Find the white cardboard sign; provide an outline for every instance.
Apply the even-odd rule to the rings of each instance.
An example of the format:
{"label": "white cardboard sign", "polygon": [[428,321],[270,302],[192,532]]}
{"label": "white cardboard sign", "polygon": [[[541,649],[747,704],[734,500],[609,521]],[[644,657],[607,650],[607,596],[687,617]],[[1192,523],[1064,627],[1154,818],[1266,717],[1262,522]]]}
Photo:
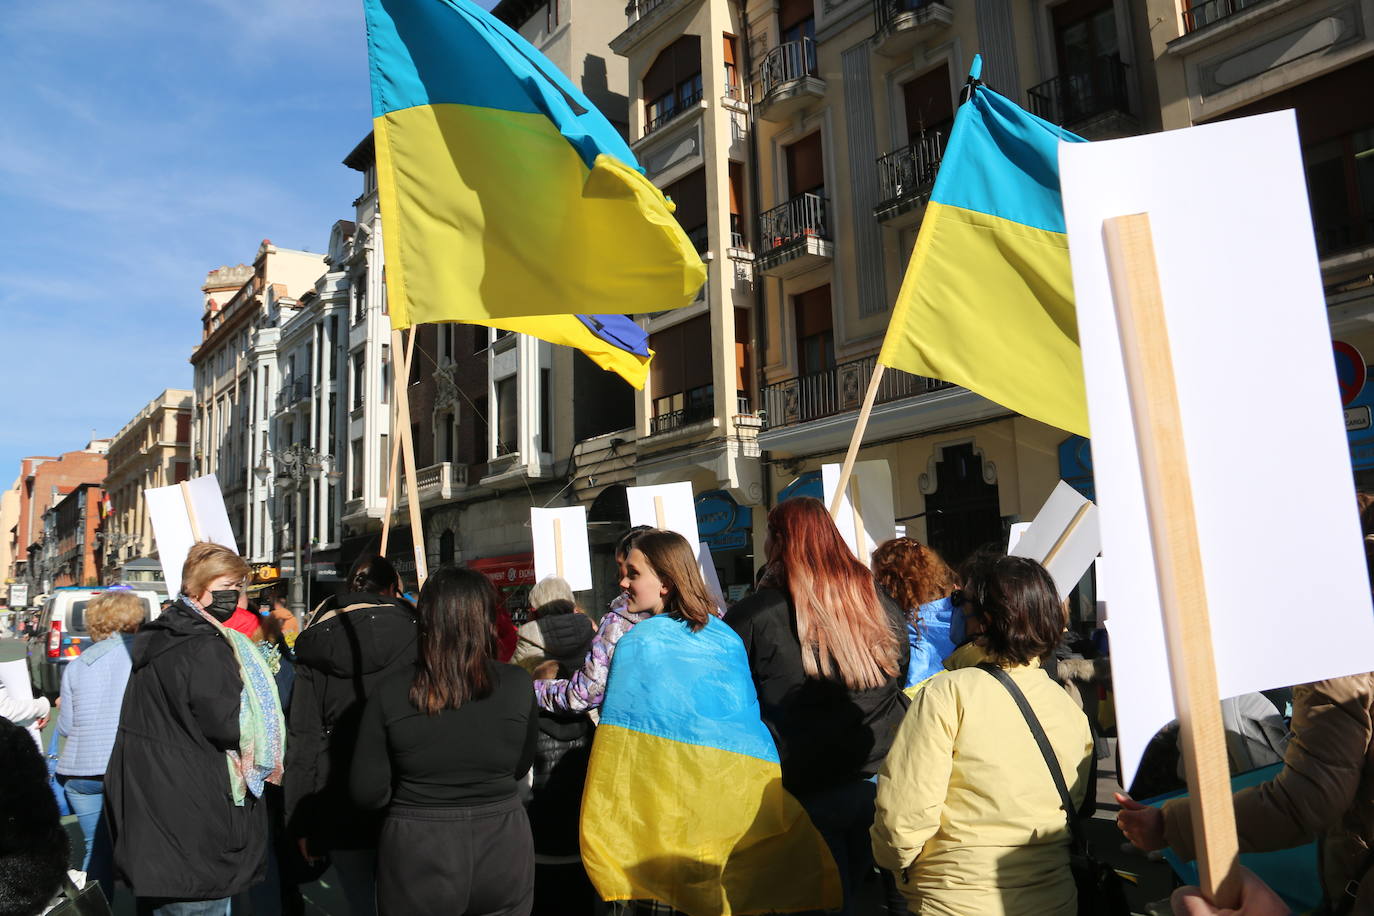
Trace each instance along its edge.
{"label": "white cardboard sign", "polygon": [[574,592],[593,588],[586,518],[586,506],[579,505],[559,508],[530,508],[534,557],[535,577],[538,581],[550,576],[558,576],[566,580]]}
{"label": "white cardboard sign", "polygon": [[[846,543],[858,558],[867,565],[877,547],[896,536],[894,501],[890,469],[886,460],[856,461],[835,521]],[[833,502],[842,466],[838,464],[827,464],[822,466],[824,501],[828,509]],[[859,518],[855,518],[854,507],[856,496],[861,511]]]}
{"label": "white cardboard sign", "polygon": [[674,531],[682,535],[695,550],[700,542],[697,525],[695,503],[691,483],[685,482],[627,488],[627,497],[631,526],[644,525]]}
{"label": "white cardboard sign", "polygon": [[32,699],[32,688],[26,660],[20,659],[0,663],[0,682],[5,688],[10,698],[24,704]]}
{"label": "white cardboard sign", "polygon": [[1009,548],[1010,555],[1033,559],[1043,564],[1054,580],[1061,600],[1065,599],[1089,568],[1101,549],[1098,508],[1067,483],[1061,480],[1036,516],[1033,522]]}
{"label": "white cardboard sign", "polygon": [[[175,596],[180,593],[182,569],[189,549],[197,541],[207,541],[220,544],[239,552],[217,478],[212,474],[167,487],[145,489],[144,494],[169,594]],[[193,531],[192,512],[196,523]]]}
{"label": "white cardboard sign", "polygon": [[1030,522],[1018,522],[1012,524],[1009,530],[1007,550],[1009,555],[1017,555],[1013,553],[1017,544],[1031,526]]}
{"label": "white cardboard sign", "polygon": [[[1146,509],[1102,234],[1104,219],[1143,212],[1150,217],[1174,368],[1212,631],[1219,692],[1224,697],[1367,671],[1374,662],[1374,618],[1354,497],[1351,467],[1293,111],[1287,111],[1127,139],[1060,146],[1061,177],[1086,382],[1104,556],[1110,558],[1110,590],[1106,594],[1123,771],[1129,784],[1148,739],[1175,716]],[[1319,570],[1320,597],[1304,599],[1275,578],[1273,558],[1281,555],[1283,570]],[[1237,381],[1239,367],[1281,371],[1260,391]],[[1303,608],[1300,621],[1292,615],[1295,599]]]}

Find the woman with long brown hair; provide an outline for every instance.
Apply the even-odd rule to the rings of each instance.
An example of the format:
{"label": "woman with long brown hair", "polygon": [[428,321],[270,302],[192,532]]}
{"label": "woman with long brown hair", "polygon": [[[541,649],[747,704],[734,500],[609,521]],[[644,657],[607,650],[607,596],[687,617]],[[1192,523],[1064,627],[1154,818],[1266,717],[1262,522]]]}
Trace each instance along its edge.
{"label": "woman with long brown hair", "polygon": [[725,620],[745,642],[764,720],[777,740],[784,786],[799,799],[824,837],[837,863],[845,893],[845,913],[851,913],[858,883],[873,865],[867,835],[873,816],[874,785],[871,780],[880,768],[907,705],[902,691],[909,653],[902,610],[876,590],[871,573],[850,551],[821,501],[808,496],[783,501],[769,513],[765,549],[766,567],[759,592],[733,607]]}
{"label": "woman with long brown hair", "polygon": [[419,632],[417,665],[384,681],[367,701],[357,737],[350,782],[354,803],[365,809],[388,808],[378,847],[377,896],[379,913],[529,914],[532,901],[534,854],[528,819],[515,789],[532,763],[537,728],[531,678],[522,668],[497,661],[496,594],[487,578],[467,568],[445,567],[430,576],[418,599]]}
{"label": "woman with long brown hair", "polygon": [[905,686],[911,687],[944,670],[942,663],[963,640],[962,615],[955,612],[950,597],[957,587],[956,575],[935,550],[909,537],[899,537],[883,543],[874,553],[872,559],[874,575],[880,587],[907,613],[906,633],[910,648],[910,659],[906,673]]}

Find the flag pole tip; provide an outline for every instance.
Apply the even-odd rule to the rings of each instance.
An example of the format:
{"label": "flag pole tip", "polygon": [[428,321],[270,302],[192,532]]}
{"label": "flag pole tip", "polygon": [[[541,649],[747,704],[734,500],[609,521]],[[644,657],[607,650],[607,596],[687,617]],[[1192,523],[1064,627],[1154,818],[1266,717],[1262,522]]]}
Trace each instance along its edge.
{"label": "flag pole tip", "polygon": [[968,75],[969,80],[975,82],[981,80],[982,62],[981,54],[975,54]]}

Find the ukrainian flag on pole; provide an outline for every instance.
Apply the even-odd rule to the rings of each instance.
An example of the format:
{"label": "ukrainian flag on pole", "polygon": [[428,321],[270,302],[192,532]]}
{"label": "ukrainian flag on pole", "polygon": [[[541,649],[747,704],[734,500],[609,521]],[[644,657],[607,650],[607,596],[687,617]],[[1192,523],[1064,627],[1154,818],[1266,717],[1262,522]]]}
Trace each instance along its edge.
{"label": "ukrainian flag on pole", "polygon": [[644,175],[626,143],[584,95],[526,40],[467,0],[365,0],[380,202],[385,240],[390,315],[395,329],[429,322],[460,321],[505,327],[581,348],[603,365],[642,383],[649,355],[641,332],[631,350],[622,347],[628,332],[604,334],[605,318],[686,306],[705,281],[705,266],[672,215],[672,205]]}
{"label": "ukrainian flag on pole", "polygon": [[593,749],[582,803],[581,840],[583,862],[596,889],[605,900],[656,900],[690,916],[794,912],[840,908],[842,895],[835,863],[824,841],[797,800],[782,787],[780,764],[772,736],[763,724],[743,642],[726,624],[713,617],[695,634],[682,622],[660,615],[638,624],[618,642]]}
{"label": "ukrainian flag on pole", "polygon": [[1089,434],[1085,392],[1058,167],[1058,143],[1083,139],[1030,114],[978,82],[982,60],[974,58],[971,94],[959,109],[878,360],[882,365],[959,384],[1026,416],[1084,436]]}

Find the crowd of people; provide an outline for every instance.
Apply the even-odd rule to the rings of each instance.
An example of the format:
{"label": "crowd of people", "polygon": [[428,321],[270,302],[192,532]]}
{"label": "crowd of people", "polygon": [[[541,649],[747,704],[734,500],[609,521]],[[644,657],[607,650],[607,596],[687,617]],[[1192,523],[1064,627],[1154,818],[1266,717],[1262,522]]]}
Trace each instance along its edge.
{"label": "crowd of people", "polygon": [[[65,668],[56,730],[66,738],[55,772],[86,841],[81,868],[109,894],[126,885],[142,914],[303,913],[301,886],[333,867],[350,914],[674,913],[675,898],[602,900],[580,854],[579,821],[601,711],[648,701],[653,679],[616,677],[616,648],[669,626],[692,664],[752,681],[756,714],[776,750],[782,784],[819,835],[816,862],[787,862],[799,875],[834,868],[840,894],[813,912],[856,914],[864,885],[877,873],[886,913],[1067,916],[1082,911],[1070,860],[1074,819],[1090,814],[1095,800],[1095,734],[1078,701],[1044,671],[1069,627],[1066,606],[1041,565],[989,549],[976,552],[955,572],[928,546],[904,537],[881,545],[870,568],[852,554],[821,502],[803,496],[770,511],[758,588],[726,610],[711,597],[687,542],[674,532],[634,528],[616,546],[620,593],[597,623],[578,607],[565,581],[547,578],[530,591],[533,620],[514,631],[486,577],[459,566],[435,570],[412,605],[387,559],[367,556],[303,624],[269,602],[246,622],[248,564],[227,547],[198,543],[186,558],[180,597],[150,623],[130,593],[107,590],[86,611],[94,644]],[[1333,912],[1374,912],[1374,880],[1362,885],[1374,840],[1374,674],[1295,689],[1293,732],[1279,777],[1236,797],[1242,844],[1247,849],[1279,848],[1324,835],[1322,876]],[[63,872],[35,863],[57,841],[39,825],[24,851],[23,880],[14,884],[16,836],[0,839],[0,914],[42,912]],[[1187,804],[1144,807],[1123,795],[1118,823],[1131,843],[1193,855]],[[693,850],[693,825],[634,801],[672,773],[636,772],[610,793],[623,817],[643,820],[668,849]],[[1,746],[43,777],[33,735],[19,729],[47,716],[46,702],[8,697]],[[1246,876],[1247,913],[1287,912],[1260,882]],[[1202,897],[1181,891],[1177,912],[1214,912]],[[53,797],[24,815],[45,822]],[[692,792],[716,793],[708,773]]]}

